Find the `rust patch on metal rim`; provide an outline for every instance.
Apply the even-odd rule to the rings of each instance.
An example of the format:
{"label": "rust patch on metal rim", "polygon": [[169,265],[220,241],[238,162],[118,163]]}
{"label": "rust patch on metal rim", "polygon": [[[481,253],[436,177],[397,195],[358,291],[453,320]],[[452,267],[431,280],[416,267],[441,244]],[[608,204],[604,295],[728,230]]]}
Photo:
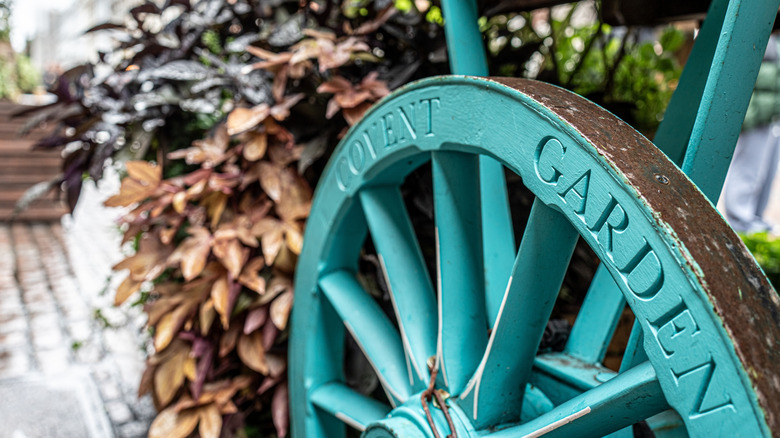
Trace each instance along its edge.
{"label": "rust patch on metal rim", "polygon": [[701,192],[655,145],[624,122],[604,124],[604,120],[614,121],[615,117],[605,110],[566,90],[536,81],[514,78],[489,78],[531,97],[550,109],[588,140],[622,178],[636,190],[637,194],[654,213],[657,227],[674,231],[681,246],[680,251],[708,295],[711,305],[732,340],[735,350],[752,385],[768,426],[774,436],[780,437],[780,313],[780,299],[744,244]]}

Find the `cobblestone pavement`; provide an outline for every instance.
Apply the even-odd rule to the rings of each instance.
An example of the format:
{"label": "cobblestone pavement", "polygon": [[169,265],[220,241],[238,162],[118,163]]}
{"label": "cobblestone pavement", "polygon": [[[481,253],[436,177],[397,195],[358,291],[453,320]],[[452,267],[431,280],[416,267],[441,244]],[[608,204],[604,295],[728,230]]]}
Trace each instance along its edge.
{"label": "cobblestone pavement", "polygon": [[107,271],[119,256],[117,248],[110,254],[104,252],[107,245],[91,221],[96,220],[104,227],[113,225],[100,218],[80,221],[66,216],[65,229],[58,223],[0,223],[0,426],[0,438],[71,437],[144,437],[155,413],[149,396],[138,400],[136,392],[143,366],[143,317],[137,308],[112,308],[113,293],[108,292]]}

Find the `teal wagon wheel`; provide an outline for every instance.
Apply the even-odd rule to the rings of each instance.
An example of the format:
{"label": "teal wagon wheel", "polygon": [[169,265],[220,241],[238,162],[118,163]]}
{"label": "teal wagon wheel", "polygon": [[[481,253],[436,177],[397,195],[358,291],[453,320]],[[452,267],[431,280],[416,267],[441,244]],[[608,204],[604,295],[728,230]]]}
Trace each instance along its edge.
{"label": "teal wagon wheel", "polygon": [[[350,427],[369,437],[457,437],[597,436],[626,434],[626,427],[664,412],[674,412],[690,436],[769,436],[780,429],[780,300],[738,238],[690,181],[645,138],[604,110],[562,89],[527,80],[448,77],[419,81],[389,96],[348,133],[334,154],[317,190],[298,267],[291,336],[290,379],[293,432],[295,437],[342,437]],[[514,261],[506,261],[505,284],[487,284],[483,239],[513,239],[509,236],[491,235],[490,215],[480,218],[479,155],[491,156],[520,177],[536,197]],[[576,242],[581,236],[596,253],[610,274],[594,279],[584,305],[597,316],[578,316],[574,337],[564,352],[536,354]],[[427,161],[432,167],[436,250],[434,275],[430,276],[399,188],[407,175]],[[375,371],[385,396],[382,400],[362,394],[344,382],[344,335],[352,337]],[[386,313],[357,279],[357,262],[367,235],[375,246],[393,306]],[[623,302],[631,308],[637,320],[619,374],[602,367],[603,351]],[[610,286],[623,294],[609,296]]]}

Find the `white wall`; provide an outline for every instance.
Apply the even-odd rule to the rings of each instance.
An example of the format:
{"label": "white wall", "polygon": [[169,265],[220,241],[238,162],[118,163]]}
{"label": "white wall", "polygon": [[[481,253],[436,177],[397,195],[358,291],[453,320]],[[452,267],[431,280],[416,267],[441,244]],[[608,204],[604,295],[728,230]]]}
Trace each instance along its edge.
{"label": "white wall", "polygon": [[143,0],[72,0],[68,1],[38,0],[17,0],[14,9],[14,44],[16,49],[20,51],[24,49],[24,40],[29,41],[32,61],[41,71],[56,70],[64,70],[87,61],[96,61],[98,50],[111,50],[113,43],[110,32],[100,32],[84,35],[84,31],[96,25],[109,21],[119,23],[128,18],[128,10],[134,5],[139,4]]}

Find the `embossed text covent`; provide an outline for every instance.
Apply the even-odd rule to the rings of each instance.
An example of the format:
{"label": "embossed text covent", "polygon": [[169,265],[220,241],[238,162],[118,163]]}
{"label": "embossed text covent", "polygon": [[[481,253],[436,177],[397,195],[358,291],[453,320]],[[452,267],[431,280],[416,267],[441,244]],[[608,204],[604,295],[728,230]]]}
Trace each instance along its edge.
{"label": "embossed text covent", "polygon": [[434,121],[435,115],[441,110],[441,100],[437,97],[429,97],[410,102],[404,102],[383,113],[371,115],[369,120],[359,125],[364,127],[361,131],[351,134],[352,138],[346,146],[346,150],[335,164],[336,168],[336,181],[339,188],[344,191],[348,190],[354,178],[359,175],[375,160],[391,150],[414,141],[421,137],[434,137],[436,125]]}

